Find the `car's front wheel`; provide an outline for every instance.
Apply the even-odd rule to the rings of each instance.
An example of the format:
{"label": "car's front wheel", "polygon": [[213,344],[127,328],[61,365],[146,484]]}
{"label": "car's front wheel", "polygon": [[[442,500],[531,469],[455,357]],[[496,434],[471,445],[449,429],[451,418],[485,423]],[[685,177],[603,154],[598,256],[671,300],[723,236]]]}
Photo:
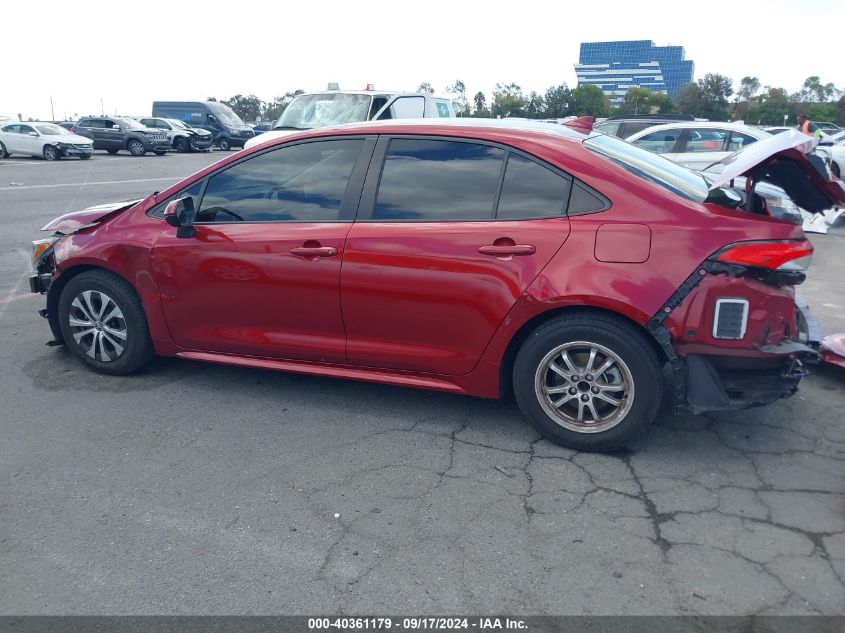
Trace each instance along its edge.
{"label": "car's front wheel", "polygon": [[231,142],[226,138],[221,138],[219,142],[219,146],[221,150],[226,151],[230,150],[231,148]]}
{"label": "car's front wheel", "polygon": [[61,154],[59,150],[55,146],[49,145],[45,145],[43,149],[43,156],[45,160],[49,161],[53,161],[57,160],[61,158]]}
{"label": "car's front wheel", "polygon": [[190,145],[188,141],[185,137],[180,136],[175,139],[173,144],[176,151],[181,153],[185,153],[190,151]]}
{"label": "car's front wheel", "polygon": [[143,156],[146,152],[143,143],[138,140],[130,140],[127,145],[127,148],[131,155],[138,157]]}
{"label": "car's front wheel", "polygon": [[657,414],[662,397],[663,379],[658,356],[643,335],[632,326],[610,315],[593,313],[561,316],[538,327],[523,344],[516,357],[513,374],[514,391],[519,406],[543,436],[554,442],[577,450],[606,451],[622,447],[652,423]]}
{"label": "car's front wheel", "polygon": [[81,273],[70,280],[62,291],[59,301],[58,313],[62,334],[67,347],[90,368],[100,373],[115,375],[124,375],[139,370],[150,362],[154,355],[146,317],[139,297],[127,282],[108,271],[96,270]]}
{"label": "car's front wheel", "polygon": [[5,145],[1,142],[0,143],[0,159],[3,159],[9,157],[9,154],[6,149]]}

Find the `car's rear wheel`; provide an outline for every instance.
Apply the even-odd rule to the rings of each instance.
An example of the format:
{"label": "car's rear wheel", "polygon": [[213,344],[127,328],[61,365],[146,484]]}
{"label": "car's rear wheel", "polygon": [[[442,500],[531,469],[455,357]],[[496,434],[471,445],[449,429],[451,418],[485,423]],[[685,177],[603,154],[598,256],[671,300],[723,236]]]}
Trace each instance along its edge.
{"label": "car's rear wheel", "polygon": [[81,273],[70,280],[59,298],[58,315],[63,338],[68,348],[90,368],[100,373],[115,375],[123,375],[136,371],[149,363],[154,355],[146,317],[140,300],[134,290],[126,281],[107,271],[98,270]]}
{"label": "car's rear wheel", "polygon": [[174,141],[174,147],[177,152],[185,153],[190,151],[190,145],[187,139],[183,137],[177,137]]}
{"label": "car's rear wheel", "polygon": [[82,160],[87,160],[91,158],[91,154],[80,154],[79,157]]}
{"label": "car's rear wheel", "polygon": [[163,156],[168,152],[165,150],[154,150],[154,154],[158,156]]}
{"label": "car's rear wheel", "polygon": [[119,150],[118,149],[110,148],[112,149],[107,149],[108,154],[113,155],[117,154]]}
{"label": "car's rear wheel", "polygon": [[227,151],[231,149],[231,145],[230,141],[226,138],[221,138],[219,142],[219,146],[221,150],[226,151]]}
{"label": "car's rear wheel", "polygon": [[43,149],[43,156],[45,160],[49,161],[53,161],[57,160],[61,157],[61,153],[55,146],[49,145],[45,145]]}
{"label": "car's rear wheel", "polygon": [[132,139],[127,144],[127,148],[131,155],[136,156],[136,157],[145,155],[146,151],[142,142],[138,140]]}
{"label": "car's rear wheel", "polygon": [[3,159],[9,157],[9,154],[6,149],[5,145],[1,142],[0,143],[0,159]]}
{"label": "car's rear wheel", "polygon": [[516,357],[513,374],[514,391],[520,408],[544,437],[558,444],[579,450],[604,451],[620,448],[649,426],[656,416],[661,400],[663,387],[661,366],[656,353],[642,334],[633,327],[612,316],[594,313],[558,317],[538,327],[523,344]]}

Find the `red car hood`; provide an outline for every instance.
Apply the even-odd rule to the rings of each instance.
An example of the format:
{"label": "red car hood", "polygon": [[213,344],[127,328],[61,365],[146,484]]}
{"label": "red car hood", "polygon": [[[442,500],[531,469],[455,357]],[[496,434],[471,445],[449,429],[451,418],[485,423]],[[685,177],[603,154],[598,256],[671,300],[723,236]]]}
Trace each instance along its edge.
{"label": "red car hood", "polygon": [[130,208],[144,199],[138,199],[104,204],[93,206],[83,210],[66,214],[54,219],[44,226],[41,230],[59,232],[63,234],[69,234],[90,226],[100,223],[110,216]]}
{"label": "red car hood", "polygon": [[819,213],[836,206],[845,206],[845,188],[840,180],[831,181],[821,158],[810,153],[815,147],[815,140],[796,130],[789,130],[754,143],[726,157],[717,164],[722,166],[722,170],[711,182],[711,190],[729,183],[733,179],[742,176],[771,183],[782,188],[797,205],[812,213]]}

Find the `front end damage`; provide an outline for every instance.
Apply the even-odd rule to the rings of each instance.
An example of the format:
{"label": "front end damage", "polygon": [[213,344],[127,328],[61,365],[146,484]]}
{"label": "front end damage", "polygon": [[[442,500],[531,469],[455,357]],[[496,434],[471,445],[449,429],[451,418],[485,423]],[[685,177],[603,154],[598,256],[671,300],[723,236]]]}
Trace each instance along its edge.
{"label": "front end damage", "polygon": [[650,321],[648,327],[667,353],[674,390],[676,411],[696,414],[708,411],[742,409],[766,404],[793,395],[807,372],[807,366],[818,362],[821,334],[819,326],[809,307],[795,292],[794,285],[804,280],[803,273],[795,270],[781,271],[760,269],[711,259],[700,266]]}

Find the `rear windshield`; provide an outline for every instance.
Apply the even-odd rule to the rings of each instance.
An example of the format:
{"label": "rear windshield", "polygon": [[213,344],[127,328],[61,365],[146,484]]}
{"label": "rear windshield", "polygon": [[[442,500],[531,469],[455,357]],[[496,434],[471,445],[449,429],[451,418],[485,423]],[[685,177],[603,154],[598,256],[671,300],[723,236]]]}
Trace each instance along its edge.
{"label": "rear windshield", "polygon": [[587,149],[612,161],[636,176],[654,183],[684,198],[698,202],[704,202],[708,195],[708,185],[702,176],[696,172],[680,166],[660,156],[644,150],[613,136],[600,134],[589,137],[582,143]]}

